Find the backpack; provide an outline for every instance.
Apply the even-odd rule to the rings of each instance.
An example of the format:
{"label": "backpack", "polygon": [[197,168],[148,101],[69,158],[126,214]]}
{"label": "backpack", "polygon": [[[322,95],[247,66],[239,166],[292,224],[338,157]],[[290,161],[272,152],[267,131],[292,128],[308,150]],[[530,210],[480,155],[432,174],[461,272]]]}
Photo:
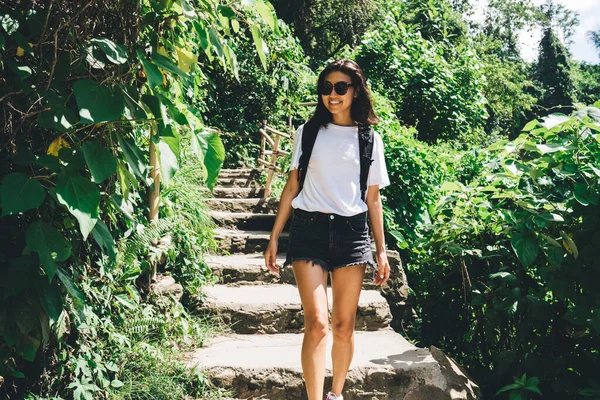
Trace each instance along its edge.
{"label": "backpack", "polygon": [[[360,172],[360,182],[361,198],[364,202],[367,188],[367,181],[370,167],[373,161],[372,157],[373,147],[373,133],[369,124],[359,124],[358,134],[359,138]],[[299,192],[302,190],[307,171],[310,158],[320,126],[319,124],[309,119],[305,124],[303,128],[302,139],[302,153],[299,162],[298,170]]]}

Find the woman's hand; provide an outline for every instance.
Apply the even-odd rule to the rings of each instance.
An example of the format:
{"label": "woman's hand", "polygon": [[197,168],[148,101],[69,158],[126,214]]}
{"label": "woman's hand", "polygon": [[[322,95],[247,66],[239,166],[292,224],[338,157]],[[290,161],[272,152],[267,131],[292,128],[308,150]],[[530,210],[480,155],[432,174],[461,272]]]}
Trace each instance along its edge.
{"label": "woman's hand", "polygon": [[277,275],[279,275],[279,267],[276,263],[276,259],[278,246],[278,240],[272,238],[269,242],[268,246],[264,254],[265,261],[265,265],[268,270]]}
{"label": "woman's hand", "polygon": [[376,254],[378,269],[374,279],[374,284],[382,286],[385,285],[390,277],[390,268],[386,253],[385,251],[381,251]]}

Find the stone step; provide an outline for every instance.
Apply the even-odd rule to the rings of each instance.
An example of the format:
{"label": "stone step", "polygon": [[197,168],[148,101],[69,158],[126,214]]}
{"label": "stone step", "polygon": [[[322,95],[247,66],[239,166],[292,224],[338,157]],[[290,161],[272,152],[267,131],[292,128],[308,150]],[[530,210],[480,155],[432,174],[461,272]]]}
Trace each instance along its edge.
{"label": "stone step", "polygon": [[252,188],[260,188],[261,186],[260,182],[253,178],[248,178],[226,177],[219,177],[217,180],[216,186],[223,187],[229,187]]}
{"label": "stone step", "polygon": [[225,228],[245,230],[264,230],[271,231],[275,222],[276,214],[246,213],[235,213],[219,211],[211,211],[210,213],[217,225]]}
{"label": "stone step", "polygon": [[279,199],[273,198],[215,198],[206,200],[209,208],[215,211],[221,211],[243,213],[260,213],[265,214],[276,213],[279,205]]}
{"label": "stone step", "polygon": [[[253,253],[264,253],[268,245],[270,238],[270,231],[243,231],[221,228],[215,229],[215,239],[220,241],[219,249],[225,253],[233,254],[236,253],[242,253],[246,254]],[[278,249],[281,253],[287,251],[287,247],[289,240],[289,236],[288,232],[282,232],[279,238],[278,245]]]}
{"label": "stone step", "polygon": [[213,190],[213,196],[216,198],[240,199],[251,198],[262,198],[265,189],[258,187],[249,187],[245,188],[235,187],[215,187]]}
{"label": "stone step", "polygon": [[242,168],[238,169],[221,169],[219,172],[219,177],[228,178],[236,177],[241,178],[248,178],[252,176],[260,176],[260,171],[256,169]]}
{"label": "stone step", "polygon": [[224,284],[258,284],[281,283],[293,284],[295,281],[291,267],[282,268],[286,255],[284,254],[278,254],[277,259],[277,263],[280,268],[280,276],[278,277],[267,270],[264,264],[264,257],[263,253],[254,253],[252,254],[236,254],[227,256],[209,255],[205,257],[205,261],[211,269],[212,274],[218,277],[220,282]]}
{"label": "stone step", "polygon": [[[238,254],[226,256],[210,255],[205,258],[206,262],[210,267],[213,274],[218,277],[220,282],[224,284],[239,284],[243,285],[252,284],[265,284],[272,283],[295,284],[295,279],[291,266],[282,268],[287,254],[282,253],[277,256],[277,263],[280,268],[280,272],[279,277],[267,270],[264,264],[264,257],[263,253],[255,253],[253,254]],[[374,285],[372,274],[366,273],[363,285],[363,289],[374,290],[380,290],[380,287]]]}
{"label": "stone step", "polygon": [[[201,309],[196,310],[203,313],[217,316],[236,333],[245,334],[264,333],[268,334],[288,332],[300,332],[303,328],[303,313],[297,286],[282,283],[281,285],[252,285],[238,286],[216,285],[212,287],[205,287],[201,290],[204,296]],[[360,296],[356,318],[356,330],[372,331],[387,328],[392,319],[388,303],[379,292],[370,290],[363,290]],[[327,288],[330,310],[332,299],[331,288]]]}
{"label": "stone step", "polygon": [[[345,400],[438,400],[461,399],[472,400],[480,398],[480,390],[459,367],[455,362],[433,346],[429,349],[417,348],[391,329],[372,332],[356,332],[354,357],[345,383],[343,395]],[[300,360],[303,334],[274,334],[270,335],[233,335],[217,337],[208,341],[204,347],[186,355],[186,364],[207,373],[213,384],[233,391],[236,397],[247,399],[294,400],[307,399]],[[325,386],[326,390],[331,387],[332,375],[331,353],[332,339],[330,332],[327,341],[327,356]]]}

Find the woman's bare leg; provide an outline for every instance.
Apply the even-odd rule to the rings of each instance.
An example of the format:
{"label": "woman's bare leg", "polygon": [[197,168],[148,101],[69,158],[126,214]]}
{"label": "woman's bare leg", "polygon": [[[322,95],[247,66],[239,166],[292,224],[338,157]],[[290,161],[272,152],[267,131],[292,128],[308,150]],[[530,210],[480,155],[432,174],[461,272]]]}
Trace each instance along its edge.
{"label": "woman's bare leg", "polygon": [[294,261],[292,265],[304,312],[304,334],[301,358],[303,372],[309,400],[321,400],[323,396],[327,334],[329,329],[328,322],[327,279],[327,272],[320,265],[305,261]]}
{"label": "woman's bare leg", "polygon": [[354,333],[357,309],[363,282],[365,271],[365,264],[335,269],[332,273],[332,294],[333,298],[332,313],[332,322],[333,342],[332,353],[333,375],[332,390],[337,396],[341,395],[349,368],[354,354]]}

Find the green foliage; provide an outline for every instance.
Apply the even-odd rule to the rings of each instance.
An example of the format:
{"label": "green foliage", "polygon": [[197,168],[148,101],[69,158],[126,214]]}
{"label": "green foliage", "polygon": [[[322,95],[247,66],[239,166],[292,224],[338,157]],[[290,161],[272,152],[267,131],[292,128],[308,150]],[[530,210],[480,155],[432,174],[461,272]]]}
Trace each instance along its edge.
{"label": "green foliage", "polygon": [[418,0],[401,1],[391,0],[388,3],[392,12],[397,19],[421,34],[424,39],[430,42],[435,42],[442,43],[447,42],[457,45],[465,42],[467,31],[467,27],[465,22],[460,13],[454,10],[453,5],[449,0],[428,1]]}
{"label": "green foliage", "polygon": [[[279,36],[269,32],[264,35],[264,41],[269,48],[270,60],[266,72],[256,63],[247,62],[240,65],[238,78],[223,74],[218,68],[211,68],[205,71],[210,84],[205,87],[207,96],[214,100],[201,106],[211,124],[226,132],[221,138],[227,151],[224,162],[226,167],[246,166],[253,167],[260,149],[260,137],[257,130],[263,120],[267,120],[269,124],[283,131],[287,130],[288,116],[295,116],[297,112],[295,104],[301,101],[310,100],[311,93],[315,93],[309,89],[317,82],[314,74],[306,65],[306,59],[297,39],[292,36],[288,27],[281,23]],[[240,35],[232,42],[232,48],[244,59],[253,59],[255,52],[250,37],[251,33],[247,30],[240,30]]]}
{"label": "green foliage", "polygon": [[465,143],[479,143],[486,140],[481,134],[486,117],[485,100],[483,95],[484,79],[481,62],[475,53],[466,46],[460,45],[455,46],[449,41],[438,42],[428,41],[410,27],[405,25],[399,17],[388,15],[383,25],[378,30],[366,34],[355,60],[360,64],[374,89],[385,94],[394,104],[396,109],[395,113],[403,124],[416,127],[419,139],[434,143],[439,139]]}
{"label": "green foliage", "polygon": [[423,343],[440,343],[472,370],[476,379],[495,391],[515,372],[539,376],[544,398],[559,399],[573,397],[578,389],[585,388],[598,369],[598,350],[600,342],[597,309],[598,264],[595,250],[600,239],[599,207],[600,203],[600,110],[590,107],[579,111],[570,118],[563,115],[551,115],[542,122],[533,121],[525,126],[524,133],[512,142],[503,140],[489,147],[490,156],[483,171],[468,183],[447,183],[440,188],[444,195],[431,210],[431,222],[417,231],[423,239],[417,243],[414,257],[421,257],[420,266],[411,266],[409,279],[421,306],[420,332]]}
{"label": "green foliage", "polygon": [[[521,126],[527,121],[537,100],[530,93],[533,83],[527,76],[527,66],[521,61],[504,59],[496,54],[497,42],[489,43],[482,53],[483,72],[486,77],[485,85],[483,92],[487,101],[487,106],[489,117],[486,123],[485,131],[490,135],[490,139],[498,139],[503,135],[517,136]],[[485,43],[485,39],[481,37],[481,43]]]}
{"label": "green foliage", "polygon": [[510,400],[525,400],[529,399],[531,393],[542,394],[538,387],[539,379],[536,377],[527,378],[527,374],[523,374],[522,378],[513,377],[514,383],[506,386],[502,388],[496,392],[496,396],[504,392],[510,391]]}
{"label": "green foliage", "polygon": [[[194,142],[196,181],[187,199],[205,197],[214,184],[226,154],[219,136],[204,126],[210,117],[199,107],[207,80],[204,69],[237,77],[239,68],[233,42],[244,32],[253,30],[253,50],[246,50],[264,70],[271,62],[264,37],[269,32],[278,36],[279,28],[271,6],[262,0],[227,6],[210,1],[99,2],[79,7],[65,0],[51,2],[9,3],[0,8],[0,106],[4,120],[0,146],[0,205],[2,212],[0,267],[0,374],[6,381],[0,388],[0,397],[23,398],[28,390],[79,399],[101,398],[125,385],[115,376],[123,372],[115,363],[122,354],[114,349],[132,344],[122,337],[129,331],[122,321],[133,321],[146,310],[145,275],[165,252],[175,266],[172,271],[188,278],[189,292],[209,280],[210,272],[201,259],[212,243],[207,211],[196,200],[169,206],[164,196],[161,211],[167,218],[153,225],[146,222],[152,182],[150,160],[157,158],[164,189],[178,180],[176,172],[192,158],[184,148]],[[184,337],[197,328],[182,310],[176,310],[162,329],[150,329],[163,339]],[[155,244],[170,232],[176,238],[166,250]],[[207,387],[198,384],[188,392],[199,398]],[[158,317],[153,311],[146,318]],[[197,219],[183,224],[185,218]]]}
{"label": "green foliage", "polygon": [[520,30],[527,28],[531,29],[537,20],[537,16],[536,9],[529,0],[492,0],[488,3],[485,13],[485,21],[482,28],[483,37],[489,40],[497,41],[498,45],[493,52],[503,60],[520,60],[519,39],[518,34]]}
{"label": "green foliage", "polygon": [[369,31],[375,29],[382,17],[382,9],[376,1],[370,0],[365,1],[329,0],[308,1],[308,0],[290,2],[285,0],[275,0],[273,4],[279,17],[291,26],[303,50],[310,59],[310,68],[316,68],[327,60],[333,58],[340,58],[341,52],[346,46],[353,48],[359,44],[362,36]]}
{"label": "green foliage", "polygon": [[535,69],[536,86],[542,89],[542,93],[538,104],[546,109],[554,107],[560,112],[569,112],[569,109],[575,101],[575,87],[572,79],[571,66],[567,49],[565,47],[556,36],[551,27],[547,27],[544,31],[540,44],[538,60]]}
{"label": "green foliage", "polygon": [[574,68],[573,75],[574,82],[577,89],[577,98],[581,104],[592,104],[600,98],[600,64],[591,64],[583,62],[582,63],[578,63],[577,68]]}

